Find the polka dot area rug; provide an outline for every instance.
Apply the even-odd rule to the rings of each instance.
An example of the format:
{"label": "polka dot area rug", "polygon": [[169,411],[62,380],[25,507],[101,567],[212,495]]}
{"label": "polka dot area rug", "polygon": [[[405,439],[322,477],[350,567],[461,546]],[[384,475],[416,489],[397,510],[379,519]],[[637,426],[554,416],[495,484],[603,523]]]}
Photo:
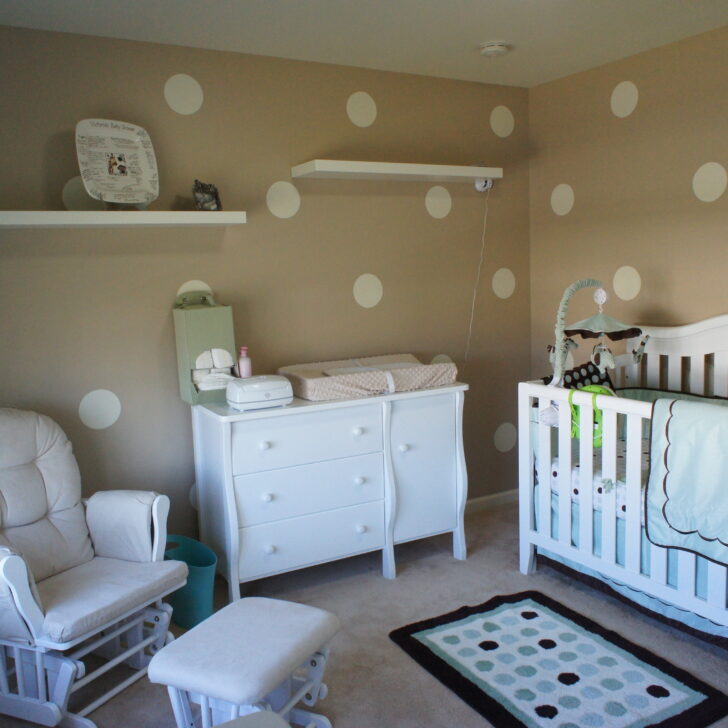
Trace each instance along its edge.
{"label": "polka dot area rug", "polygon": [[394,630],[389,637],[423,667],[498,728],[549,726],[561,728],[627,728],[641,726],[690,726],[696,728],[707,726],[728,713],[728,697],[684,671],[538,592],[527,592],[497,597],[477,607],[463,607],[451,613]]}

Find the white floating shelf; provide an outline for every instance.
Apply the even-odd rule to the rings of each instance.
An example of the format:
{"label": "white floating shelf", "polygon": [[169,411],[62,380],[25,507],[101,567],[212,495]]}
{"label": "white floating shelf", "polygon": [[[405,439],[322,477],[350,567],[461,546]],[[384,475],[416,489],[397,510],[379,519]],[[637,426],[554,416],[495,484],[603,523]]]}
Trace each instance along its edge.
{"label": "white floating shelf", "polygon": [[499,179],[503,177],[503,168],[468,166],[425,164],[354,161],[316,159],[292,167],[291,174],[292,178],[334,179],[401,180],[443,182],[471,182],[477,179]]}
{"label": "white floating shelf", "polygon": [[113,211],[0,211],[0,229],[61,228],[77,228],[81,227],[100,228],[131,227],[212,226],[224,226],[244,224],[246,220],[246,213],[242,211]]}

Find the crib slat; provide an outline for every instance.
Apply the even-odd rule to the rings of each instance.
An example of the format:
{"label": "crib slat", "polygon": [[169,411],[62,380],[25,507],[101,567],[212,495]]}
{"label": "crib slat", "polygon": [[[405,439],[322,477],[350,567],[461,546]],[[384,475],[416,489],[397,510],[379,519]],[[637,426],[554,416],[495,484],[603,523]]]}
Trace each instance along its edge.
{"label": "crib slat", "polygon": [[626,487],[625,542],[626,549],[625,558],[625,568],[630,572],[639,573],[640,569],[641,515],[641,485],[642,421],[638,415],[627,415]]}
{"label": "crib slat", "polygon": [[571,423],[571,412],[568,402],[560,401],[559,409],[558,452],[559,456],[558,483],[558,505],[559,528],[558,539],[563,546],[569,546],[571,542],[572,516],[571,505],[572,442],[570,433]]}
{"label": "crib slat", "polygon": [[704,395],[705,393],[705,359],[704,355],[690,357],[690,393]]}
{"label": "crib slat", "polygon": [[593,554],[593,446],[594,428],[593,421],[594,411],[591,402],[580,406],[579,478],[579,551],[589,555]]}
{"label": "crib slat", "polygon": [[713,380],[713,395],[724,397],[728,396],[728,350],[714,353]]}
{"label": "crib slat", "polygon": [[678,588],[681,592],[693,595],[695,594],[696,555],[681,550],[677,552],[678,564]]}
{"label": "crib slat", "polygon": [[657,354],[647,354],[646,361],[647,359],[646,370],[646,387],[651,388],[660,389],[660,356]]}
{"label": "crib slat", "polygon": [[637,363],[632,363],[622,368],[622,379],[621,386],[628,387],[636,387],[640,386],[639,376],[640,372],[640,365]]}
{"label": "crib slat", "polygon": [[624,372],[624,367],[618,366],[614,370],[613,368],[611,375],[612,381],[616,388],[626,387],[626,384],[624,382],[625,377]]}
{"label": "crib slat", "polygon": [[[538,433],[538,468],[539,490],[539,510],[538,531],[546,536],[551,537],[551,503],[550,478],[552,461],[551,444],[551,428],[539,422]],[[539,397],[539,415],[551,406],[551,401],[544,397]]]}
{"label": "crib slat", "polygon": [[726,567],[710,561],[708,565],[707,592],[707,600],[710,605],[722,609],[726,608],[726,594],[728,570]]}
{"label": "crib slat", "polygon": [[[601,549],[602,559],[611,565],[616,563],[616,481],[617,415],[615,411],[605,410],[603,414],[602,476],[602,508],[601,512],[602,526],[602,540]],[[604,481],[611,481],[614,487],[608,489]]]}
{"label": "crib slat", "polygon": [[674,355],[668,357],[668,389],[672,391],[681,391],[682,387],[682,358],[678,356]]}
{"label": "crib slat", "polygon": [[667,582],[667,549],[653,544],[649,544],[650,564],[650,578],[654,581],[661,585],[665,585]]}

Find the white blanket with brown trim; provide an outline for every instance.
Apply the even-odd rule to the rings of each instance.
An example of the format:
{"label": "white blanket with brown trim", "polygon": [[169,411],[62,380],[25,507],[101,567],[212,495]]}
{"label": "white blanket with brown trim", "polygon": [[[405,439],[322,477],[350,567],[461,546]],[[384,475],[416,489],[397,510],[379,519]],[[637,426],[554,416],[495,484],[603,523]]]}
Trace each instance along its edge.
{"label": "white blanket with brown trim", "polygon": [[658,399],[654,404],[651,425],[650,471],[645,498],[645,520],[647,536],[656,545],[682,549],[705,557],[717,563],[728,565],[728,408],[717,404],[670,399]]}

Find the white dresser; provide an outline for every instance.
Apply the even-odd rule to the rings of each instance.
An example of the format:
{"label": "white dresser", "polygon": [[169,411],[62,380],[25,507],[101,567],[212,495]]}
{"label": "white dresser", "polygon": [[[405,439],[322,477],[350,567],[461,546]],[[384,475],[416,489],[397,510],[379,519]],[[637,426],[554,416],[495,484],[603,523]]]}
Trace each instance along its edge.
{"label": "white dresser", "polygon": [[468,488],[462,441],[463,398],[468,385],[456,384],[447,387],[358,399],[317,403],[296,399],[287,407],[242,413],[222,405],[199,405],[192,408],[197,500],[201,540],[217,552],[220,571],[228,581],[231,601],[240,597],[239,583],[375,550],[382,550],[384,577],[395,578],[394,544],[452,531],[454,558],[466,558],[463,518]]}

